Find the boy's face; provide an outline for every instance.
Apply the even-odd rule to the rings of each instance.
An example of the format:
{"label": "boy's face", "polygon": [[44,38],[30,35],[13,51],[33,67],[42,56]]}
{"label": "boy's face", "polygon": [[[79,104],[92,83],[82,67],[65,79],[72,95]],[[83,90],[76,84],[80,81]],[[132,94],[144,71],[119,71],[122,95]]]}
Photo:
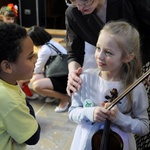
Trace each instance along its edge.
{"label": "boy's face", "polygon": [[28,35],[21,43],[22,51],[19,56],[17,61],[15,63],[11,63],[12,67],[12,78],[13,76],[17,79],[15,80],[23,80],[30,79],[32,77],[35,65],[36,60],[34,56],[33,49],[33,43],[30,37]]}
{"label": "boy's face", "polygon": [[10,23],[14,23],[15,22],[15,18],[14,17],[4,16],[2,18],[3,22]]}

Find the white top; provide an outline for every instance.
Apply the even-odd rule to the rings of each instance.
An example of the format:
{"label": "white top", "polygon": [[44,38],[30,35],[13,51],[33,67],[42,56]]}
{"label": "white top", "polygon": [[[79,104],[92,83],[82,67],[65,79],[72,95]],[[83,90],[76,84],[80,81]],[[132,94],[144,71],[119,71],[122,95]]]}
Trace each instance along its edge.
{"label": "white top", "polygon": [[[71,150],[91,150],[91,139],[94,133],[99,129],[104,127],[103,123],[94,123],[93,117],[93,113],[96,106],[100,106],[101,102],[106,100],[105,97],[106,95],[110,95],[110,91],[114,88],[116,88],[118,92],[118,96],[123,91],[123,87],[122,82],[117,81],[115,82],[102,79],[99,75],[99,69],[89,69],[84,72],[81,76],[82,80],[82,85],[78,92],[73,94],[72,99],[72,103],[69,109],[69,117],[71,121],[78,123],[78,124],[71,147]],[[133,89],[133,108],[131,112],[130,108],[130,104],[127,98],[129,97],[124,97],[117,105],[119,110],[117,115],[115,119],[111,124],[111,128],[120,135],[123,140],[124,146],[124,150],[136,150],[136,146],[134,136],[136,134],[143,136],[149,132],[149,123],[147,111],[148,105],[148,99],[146,91],[144,86],[141,82],[138,86]]]}
{"label": "white top", "polygon": [[[58,54],[51,48],[46,45],[45,45],[41,46],[41,47],[38,52],[38,58],[36,64],[35,63],[34,73],[38,74],[39,73],[43,73],[44,70],[43,70],[46,63],[50,56],[53,56]],[[67,50],[60,44],[51,39],[49,42],[49,43],[53,44],[56,48],[64,54],[67,54]]]}
{"label": "white top", "polygon": [[85,52],[83,66],[82,67],[83,71],[84,71],[91,68],[97,68],[97,65],[95,57],[95,53],[96,47],[93,45],[87,42],[85,42]]}

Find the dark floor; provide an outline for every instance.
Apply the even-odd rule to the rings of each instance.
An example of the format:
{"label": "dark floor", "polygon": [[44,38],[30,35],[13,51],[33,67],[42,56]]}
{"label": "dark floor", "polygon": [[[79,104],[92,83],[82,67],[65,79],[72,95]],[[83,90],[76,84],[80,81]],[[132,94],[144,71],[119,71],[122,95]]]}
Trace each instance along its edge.
{"label": "dark floor", "polygon": [[57,105],[58,101],[57,103],[53,102],[54,103],[45,103],[44,100],[30,100],[30,103],[34,108],[36,115],[37,120],[39,123],[41,127],[41,137],[39,143],[34,146],[29,146],[28,145],[27,150],[68,150],[70,149],[70,145],[73,137],[74,131],[76,127],[76,124],[71,122],[68,117],[68,113],[67,112],[61,113],[55,113],[54,110]]}

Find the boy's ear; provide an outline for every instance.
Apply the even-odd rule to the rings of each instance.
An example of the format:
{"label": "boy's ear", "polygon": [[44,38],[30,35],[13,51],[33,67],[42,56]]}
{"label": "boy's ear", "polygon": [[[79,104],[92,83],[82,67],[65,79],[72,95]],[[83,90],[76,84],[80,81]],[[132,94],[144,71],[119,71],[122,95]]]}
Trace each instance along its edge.
{"label": "boy's ear", "polygon": [[129,55],[125,57],[123,62],[126,63],[127,63],[133,60],[135,56],[133,53],[131,54],[129,54]]}
{"label": "boy's ear", "polygon": [[12,69],[11,65],[7,60],[3,60],[1,63],[1,70],[6,73],[12,73]]}

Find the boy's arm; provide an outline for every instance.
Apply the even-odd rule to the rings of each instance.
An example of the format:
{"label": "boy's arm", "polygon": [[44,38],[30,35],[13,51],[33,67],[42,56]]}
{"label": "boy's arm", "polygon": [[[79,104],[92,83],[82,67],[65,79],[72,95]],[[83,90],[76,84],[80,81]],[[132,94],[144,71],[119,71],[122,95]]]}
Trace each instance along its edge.
{"label": "boy's arm", "polygon": [[[40,137],[40,133],[41,129],[39,124],[38,123],[38,128],[36,132],[35,132],[33,136],[32,134],[32,138],[31,136],[27,141],[24,142],[29,145],[34,145],[39,141]],[[33,108],[27,100],[26,99],[26,103],[30,111],[30,114],[35,118],[36,118],[35,115],[34,109]]]}
{"label": "boy's arm", "polygon": [[41,129],[39,124],[38,123],[38,128],[34,135],[31,137],[26,141],[24,142],[28,145],[34,145],[39,141],[40,137],[40,133]]}

